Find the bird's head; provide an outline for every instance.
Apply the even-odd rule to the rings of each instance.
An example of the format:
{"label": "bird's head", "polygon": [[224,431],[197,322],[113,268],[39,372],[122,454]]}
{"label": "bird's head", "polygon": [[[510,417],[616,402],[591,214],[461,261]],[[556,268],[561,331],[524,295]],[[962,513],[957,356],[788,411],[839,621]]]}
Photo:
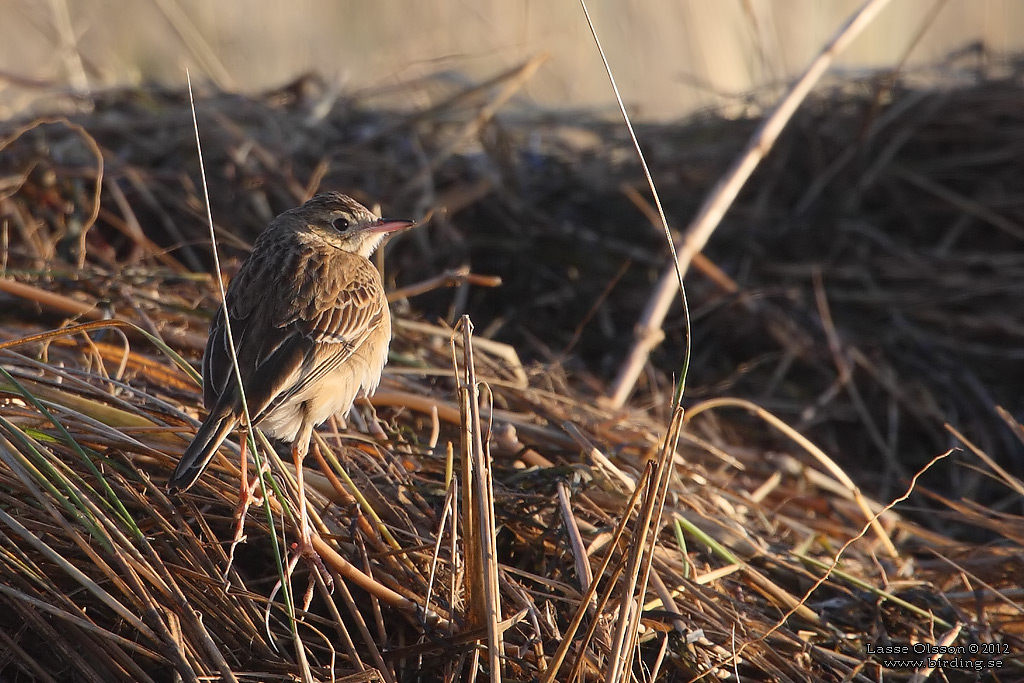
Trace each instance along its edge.
{"label": "bird's head", "polygon": [[369,258],[387,234],[413,226],[415,221],[379,218],[351,197],[337,192],[326,192],[315,196],[299,207],[285,213],[292,218],[292,224],[334,247]]}

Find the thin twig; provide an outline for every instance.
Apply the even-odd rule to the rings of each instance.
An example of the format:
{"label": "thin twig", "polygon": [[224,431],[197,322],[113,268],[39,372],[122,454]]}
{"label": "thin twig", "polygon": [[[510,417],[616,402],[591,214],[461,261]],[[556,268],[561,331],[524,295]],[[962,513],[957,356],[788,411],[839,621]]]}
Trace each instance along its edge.
{"label": "thin twig", "polygon": [[[618,106],[652,194],[671,257],[671,266],[667,274],[670,279],[665,288],[665,295],[672,299],[678,290],[683,305],[685,345],[680,376],[673,398],[673,405],[678,405],[681,401],[689,366],[691,351],[691,341],[689,311],[683,277],[685,269],[679,257],[657,189],[615,81],[613,73],[600,42],[596,29],[591,19],[585,0],[580,0],[581,5],[593,38],[600,55]],[[625,397],[618,399],[617,392],[613,391],[610,407],[617,408],[621,407],[625,401]],[[628,389],[632,391],[632,381]],[[637,377],[640,371],[638,367]]]}

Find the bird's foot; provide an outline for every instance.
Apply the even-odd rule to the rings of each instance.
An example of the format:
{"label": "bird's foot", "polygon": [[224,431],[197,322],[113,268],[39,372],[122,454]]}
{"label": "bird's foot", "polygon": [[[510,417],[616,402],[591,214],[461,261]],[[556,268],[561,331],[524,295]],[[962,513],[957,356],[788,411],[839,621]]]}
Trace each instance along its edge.
{"label": "bird's foot", "polygon": [[[334,579],[314,546],[312,539],[307,530],[298,541],[291,545],[291,550],[293,554],[292,560],[288,564],[290,576],[298,560],[302,559],[309,563],[316,575],[320,577],[329,594],[334,592]],[[308,586],[305,592],[303,602],[303,609],[307,610],[311,601],[316,577],[311,574]]]}
{"label": "bird's foot", "polygon": [[[234,530],[228,553],[228,562],[226,574],[229,574],[234,559],[236,547],[247,540],[247,535],[244,534],[244,524],[250,505],[262,505],[266,494],[262,492],[262,474],[269,471],[269,465],[264,462],[259,473],[254,478],[251,483],[247,481],[242,482],[239,498],[239,502],[234,515]],[[256,490],[260,489],[261,493],[257,494]]]}

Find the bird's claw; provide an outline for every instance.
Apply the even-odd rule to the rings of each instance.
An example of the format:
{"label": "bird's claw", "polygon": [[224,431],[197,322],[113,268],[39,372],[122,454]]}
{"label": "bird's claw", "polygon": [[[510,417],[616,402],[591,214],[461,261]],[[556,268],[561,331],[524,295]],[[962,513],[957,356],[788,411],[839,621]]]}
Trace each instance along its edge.
{"label": "bird's claw", "polygon": [[[293,560],[289,563],[289,567],[294,567],[298,559],[304,559],[309,563],[324,583],[329,594],[333,594],[334,588],[334,579],[310,540],[301,540],[292,544],[290,548],[293,553]],[[304,595],[303,604],[303,610],[308,610],[312,597],[315,578],[311,575],[310,580]]]}

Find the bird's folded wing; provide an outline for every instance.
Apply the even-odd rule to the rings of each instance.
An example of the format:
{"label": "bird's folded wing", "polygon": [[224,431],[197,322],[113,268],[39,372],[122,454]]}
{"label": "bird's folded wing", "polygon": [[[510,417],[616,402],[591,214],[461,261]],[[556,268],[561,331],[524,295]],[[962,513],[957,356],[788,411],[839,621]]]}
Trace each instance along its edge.
{"label": "bird's folded wing", "polygon": [[[362,259],[350,262],[348,268],[318,268],[315,277],[303,278],[290,287],[282,286],[265,291],[257,305],[235,307],[233,312],[248,312],[244,317],[231,316],[232,330],[250,414],[255,421],[276,405],[323,378],[349,358],[381,324],[385,313],[378,274],[369,263]],[[237,402],[237,397],[224,396],[224,392],[235,385],[222,311],[212,327],[204,363],[204,376],[213,379],[203,397],[208,406],[226,399]]]}
{"label": "bird's folded wing", "polygon": [[[350,330],[351,337],[341,335],[339,332],[330,332],[321,337],[315,333],[300,340],[296,337],[292,339],[295,347],[302,347],[302,360],[297,377],[273,399],[272,404],[266,408],[268,412],[276,405],[300,393],[308,387],[317,383],[347,361],[352,355],[366,340],[375,327],[381,325],[383,311],[378,310],[376,316],[365,324]],[[310,347],[310,340],[320,338],[320,343],[314,343]],[[286,343],[277,353],[285,352],[287,347]]]}

